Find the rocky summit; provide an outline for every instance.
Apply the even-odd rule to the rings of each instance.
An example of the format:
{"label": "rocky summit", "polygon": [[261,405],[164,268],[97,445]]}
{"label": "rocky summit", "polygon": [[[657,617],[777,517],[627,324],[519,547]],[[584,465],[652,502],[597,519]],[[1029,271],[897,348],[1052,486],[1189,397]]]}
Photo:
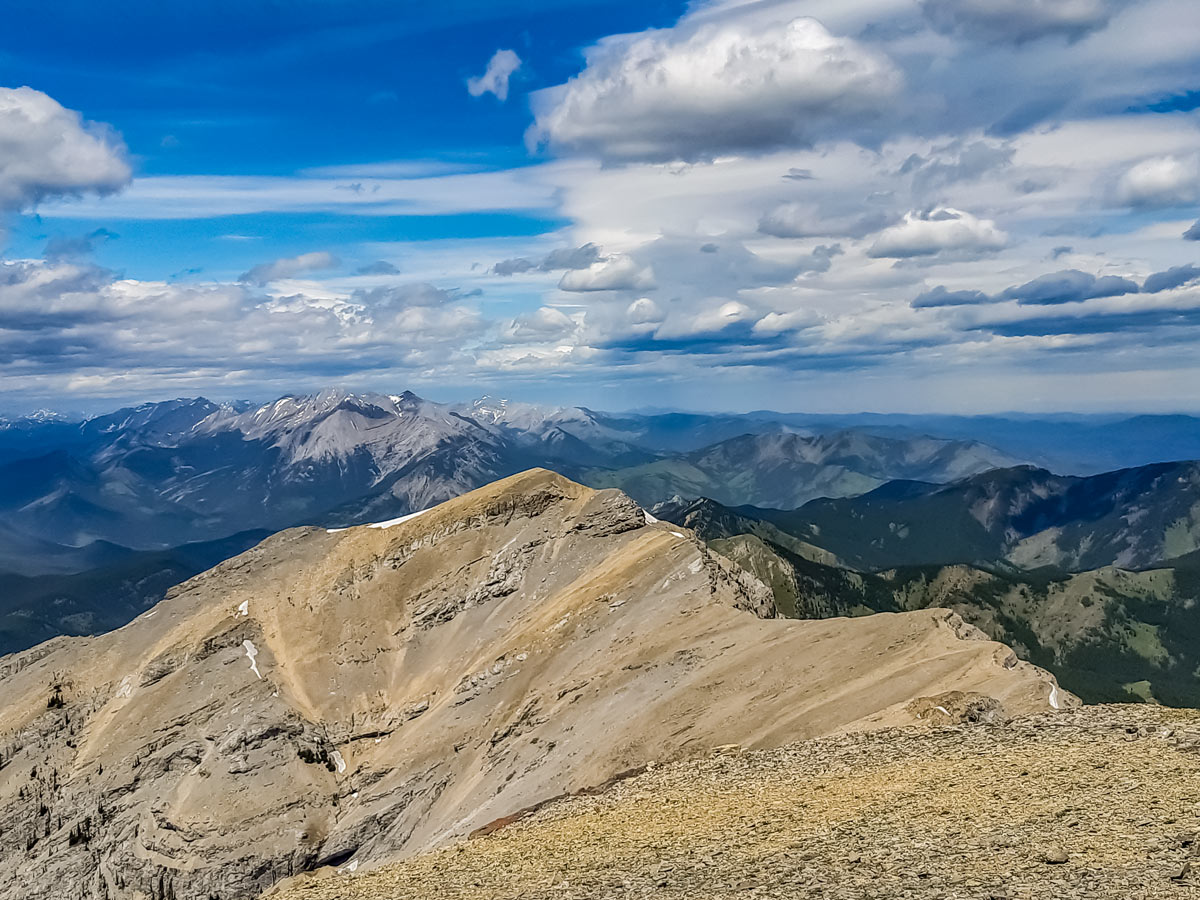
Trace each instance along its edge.
{"label": "rocky summit", "polygon": [[328,870],[297,879],[270,895],[271,900],[398,900],[402,898],[573,900],[652,897],[661,900],[781,898],[840,900],[1100,900],[1182,900],[1200,895],[1200,713],[1129,706],[1096,706],[1014,720],[947,724],[936,716],[920,727],[840,735],[757,752],[725,747],[703,758],[658,767],[595,794],[564,798],[512,823],[500,823],[467,841],[369,873]]}
{"label": "rocky summit", "polygon": [[[545,470],[531,470],[414,515],[347,529],[289,529],[173,590],[167,599],[117,632],[93,638],[59,638],[0,663],[0,897],[240,900],[310,870],[366,871],[394,861],[469,860],[484,856],[429,856],[494,823],[559,796],[586,791],[657,762],[703,757],[717,747],[776,748],[803,739],[928,722],[990,721],[1077,705],[1050,677],[944,609],[806,622],[776,618],[772,594],[757,578],[712,552],[687,529],[658,522],[618,490],[590,490]],[[821,811],[838,793],[815,794],[800,782],[876,739],[841,737],[829,744],[669,768],[595,800],[592,815],[622,816],[639,827],[622,838],[630,854],[664,851],[653,876],[625,864],[608,867],[605,884],[669,889],[685,871],[671,817],[693,802],[691,843],[718,867],[718,843],[767,863],[778,853],[809,853],[790,825],[755,848],[745,827],[768,833],[783,806],[817,810],[806,828],[853,819]],[[910,799],[939,804],[937,786],[962,792],[977,781],[983,801],[1000,790],[971,767],[970,751],[934,764],[939,737],[924,737],[877,770],[864,770],[859,800],[903,812]],[[517,856],[533,857],[525,827],[501,831],[494,844],[512,865],[450,885],[472,897],[522,873]],[[587,891],[607,845],[565,820],[545,852],[576,846],[581,867],[562,891]],[[771,770],[785,780],[741,809],[729,791]],[[1060,765],[1053,744],[1021,757],[1029,765]],[[765,885],[771,869],[757,866],[729,890]],[[683,797],[679,776],[705,772],[702,791]],[[1159,772],[1121,767],[1106,772],[1119,784]],[[658,789],[665,799],[624,806],[611,800]],[[838,859],[868,852],[847,840]],[[930,766],[902,768],[906,753]],[[1163,806],[1182,828],[1186,811]],[[998,817],[986,833],[1009,834]],[[1146,765],[1174,765],[1168,753]],[[394,896],[434,896],[427,888]],[[559,890],[540,877],[538,891]]]}

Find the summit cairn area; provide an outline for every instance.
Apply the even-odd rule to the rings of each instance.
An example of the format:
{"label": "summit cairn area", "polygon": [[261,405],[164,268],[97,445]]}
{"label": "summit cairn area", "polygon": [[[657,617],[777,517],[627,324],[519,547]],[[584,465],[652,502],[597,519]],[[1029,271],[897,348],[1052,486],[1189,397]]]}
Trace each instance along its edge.
{"label": "summit cairn area", "polygon": [[726,747],[704,758],[658,767],[599,793],[563,799],[492,833],[359,876],[329,871],[301,879],[270,895],[271,900],[395,900],[401,898],[572,900],[647,897],[663,900],[747,900],[751,898],[969,900],[1150,900],[1200,897],[1200,712],[1137,706],[1094,706],[993,724],[940,724],[833,736],[752,753]]}

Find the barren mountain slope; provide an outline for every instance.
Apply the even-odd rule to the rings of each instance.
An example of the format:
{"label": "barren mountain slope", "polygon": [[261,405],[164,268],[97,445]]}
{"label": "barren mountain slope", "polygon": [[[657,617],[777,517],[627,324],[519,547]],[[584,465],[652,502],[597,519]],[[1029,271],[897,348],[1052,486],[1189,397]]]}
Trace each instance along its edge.
{"label": "barren mountain slope", "polygon": [[612,787],[600,794],[559,800],[517,824],[365,875],[326,869],[271,892],[271,900],[393,900],[436,897],[442,900],[594,900],[651,897],[661,900],[746,900],[753,898],[921,900],[1184,900],[1200,895],[1200,807],[1200,715],[1193,711],[1103,705],[1000,724],[938,727],[945,719],[929,709],[931,729],[910,728],[841,736],[744,754],[734,751],[657,769]]}
{"label": "barren mountain slope", "polygon": [[444,844],[491,820],[561,793],[602,783],[625,770],[731,742],[759,748],[835,731],[912,722],[911,700],[953,689],[983,691],[1017,713],[1075,703],[1047,676],[943,610],[820,622],[765,619],[774,609],[763,585],[674,526],[654,523],[620,492],[591,490],[536,469],[395,522],[334,531],[294,528],[181,586],[174,595],[118,632],[92,639],[60,639],[0,662],[0,898],[88,897],[223,900],[254,896],[282,877],[323,863],[367,866]]}

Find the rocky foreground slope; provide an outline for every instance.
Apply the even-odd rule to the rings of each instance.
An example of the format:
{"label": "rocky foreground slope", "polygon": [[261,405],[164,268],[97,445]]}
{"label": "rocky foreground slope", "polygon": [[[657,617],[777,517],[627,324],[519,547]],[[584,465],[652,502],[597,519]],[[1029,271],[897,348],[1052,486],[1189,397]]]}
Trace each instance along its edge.
{"label": "rocky foreground slope", "polygon": [[775,620],[771,594],[756,578],[714,554],[685,529],[655,522],[618,491],[594,491],[536,469],[403,519],[342,530],[292,529],[192,580],[123,629],[94,639],[60,638],[0,663],[0,898],[100,898],[226,900],[255,896],[284,877],[322,866],[365,868],[448,844],[493,820],[560,794],[597,785],[649,761],[679,758],[729,743],[765,748],[833,732],[908,723],[946,703],[945,691],[979,691],[1016,714],[1075,704],[1049,677],[944,610],[818,621]]}
{"label": "rocky foreground slope", "polygon": [[747,754],[731,748],[717,755],[657,768],[596,795],[563,799],[494,832],[370,873],[327,870],[294,881],[270,895],[271,900],[398,900],[402,898],[572,900],[631,897],[671,900],[722,898],[889,898],[956,900],[1029,900],[1195,898],[1200,889],[1200,712],[1100,705],[991,725],[939,725],[948,718],[930,709],[930,726],[843,735]]}

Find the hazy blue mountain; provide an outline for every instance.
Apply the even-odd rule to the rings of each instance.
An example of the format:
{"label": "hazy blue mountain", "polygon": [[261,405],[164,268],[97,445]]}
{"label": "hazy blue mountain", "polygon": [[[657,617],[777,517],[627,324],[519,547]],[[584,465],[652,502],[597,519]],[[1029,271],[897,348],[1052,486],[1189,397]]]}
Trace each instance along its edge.
{"label": "hazy blue mountain", "polygon": [[763,510],[756,514],[801,539],[817,544],[859,568],[878,569],[899,565],[1003,563],[1026,569],[1050,567],[1066,571],[1080,571],[1111,565],[1137,569],[1189,553],[1200,547],[1200,462],[1159,464],[1083,477],[1059,476],[1033,466],[994,470],[942,486],[923,483],[893,483],[856,498],[815,500],[793,511]]}
{"label": "hazy blue mountain", "polygon": [[191,544],[160,551],[123,551],[85,571],[67,574],[44,574],[33,578],[0,568],[0,654],[14,653],[59,635],[89,635],[119,628],[161,600],[172,587],[253,546],[271,533],[251,530],[217,541]]}
{"label": "hazy blue mountain", "polygon": [[[1061,684],[1090,702],[1151,700],[1177,706],[1200,706],[1200,684],[1194,676],[1200,664],[1200,550],[1148,569],[1130,570],[1109,565],[1073,573],[1044,569],[1024,571],[1006,563],[897,565],[877,570],[851,568],[833,556],[761,519],[762,510],[728,508],[707,499],[687,502],[678,499],[653,507],[654,516],[692,529],[719,552],[756,575],[771,588],[781,613],[800,618],[821,618],[937,607],[951,608],[994,638],[1010,644],[1022,657],[1055,672]],[[938,522],[927,522],[929,529],[938,531]],[[907,492],[891,492],[897,499]]]}
{"label": "hazy blue mountain", "polygon": [[949,441],[926,437],[890,438],[852,430],[812,436],[783,432],[743,435],[697,451],[615,471],[587,473],[584,479],[595,486],[618,487],[643,503],[651,504],[675,496],[711,498],[728,505],[744,504],[785,508],[799,505],[817,497],[845,497],[861,495],[893,479],[921,479],[944,482],[1018,462],[1002,453],[975,442]]}
{"label": "hazy blue mountain", "polygon": [[684,453],[743,434],[789,430],[810,436],[848,430],[898,438],[929,436],[952,440],[976,441],[993,447],[1012,458],[1030,461],[1059,474],[1090,474],[1156,463],[1200,458],[1200,417],[1188,415],[1031,415],[1019,414],[976,416],[879,414],[870,413],[840,414],[781,413],[763,410],[740,415],[657,412],[646,414],[595,414],[602,421],[636,436],[635,443],[661,452]]}

